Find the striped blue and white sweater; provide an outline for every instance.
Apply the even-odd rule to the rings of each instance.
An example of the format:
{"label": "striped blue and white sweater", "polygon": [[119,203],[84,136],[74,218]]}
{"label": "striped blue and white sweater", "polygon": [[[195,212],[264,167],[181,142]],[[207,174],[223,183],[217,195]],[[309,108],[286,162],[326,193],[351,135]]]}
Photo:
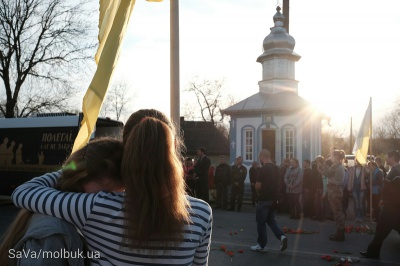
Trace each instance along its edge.
{"label": "striped blue and white sweater", "polygon": [[58,217],[72,223],[81,230],[87,242],[90,251],[89,256],[92,265],[207,265],[211,239],[212,225],[212,210],[206,202],[188,196],[190,207],[191,223],[186,225],[184,229],[184,240],[178,245],[170,247],[159,246],[156,252],[144,249],[140,251],[125,248],[121,246],[122,241],[124,220],[123,204],[125,196],[123,192],[78,193],[57,191],[54,187],[62,172],[54,172],[33,179],[16,188],[12,195],[12,200],[16,206],[36,212]]}

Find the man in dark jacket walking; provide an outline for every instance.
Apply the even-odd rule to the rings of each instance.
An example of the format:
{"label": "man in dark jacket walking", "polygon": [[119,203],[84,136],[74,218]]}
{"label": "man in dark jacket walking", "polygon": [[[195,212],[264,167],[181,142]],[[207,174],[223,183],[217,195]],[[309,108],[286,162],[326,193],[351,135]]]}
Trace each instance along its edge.
{"label": "man in dark jacket walking", "polygon": [[259,158],[262,165],[261,169],[258,172],[256,183],[256,190],[258,194],[258,199],[256,207],[256,216],[258,236],[257,245],[251,247],[251,250],[261,252],[266,251],[267,237],[266,223],[268,224],[275,236],[280,242],[280,250],[283,251],[287,248],[287,238],[277,224],[275,219],[276,207],[276,201],[278,200],[279,180],[279,168],[271,161],[270,152],[264,148],[259,154]]}
{"label": "man in dark jacket walking", "polygon": [[214,181],[216,189],[217,196],[216,199],[216,208],[220,208],[227,209],[228,199],[228,186],[230,185],[231,179],[231,169],[230,167],[226,162],[225,158],[222,154],[220,157],[220,164],[216,167]]}

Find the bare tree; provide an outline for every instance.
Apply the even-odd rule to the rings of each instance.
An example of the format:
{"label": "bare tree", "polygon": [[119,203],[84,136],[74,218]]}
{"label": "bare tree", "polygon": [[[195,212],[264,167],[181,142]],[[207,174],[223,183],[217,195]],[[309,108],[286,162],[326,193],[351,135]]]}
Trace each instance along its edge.
{"label": "bare tree", "polygon": [[111,87],[108,91],[100,113],[102,116],[115,118],[116,120],[120,120],[120,118],[126,114],[130,110],[127,110],[128,105],[132,102],[133,97],[128,96],[128,92],[130,88],[129,84],[125,81],[121,80],[117,80]]}
{"label": "bare tree", "polygon": [[386,127],[381,124],[380,125],[374,126],[373,129],[373,138],[376,139],[383,139],[387,137],[387,132]]}
{"label": "bare tree", "polygon": [[395,104],[393,109],[386,114],[385,115],[381,120],[377,127],[373,128],[376,130],[373,135],[378,137],[385,138],[390,138],[395,139],[400,138],[400,97],[396,97],[398,98],[394,101]]}
{"label": "bare tree", "polygon": [[[80,73],[86,73],[88,59],[93,57],[89,55],[94,51],[94,38],[87,38],[94,35],[94,23],[88,22],[91,10],[86,9],[87,0],[66,1],[62,0],[0,0],[0,75],[2,82],[0,90],[5,90],[5,99],[0,99],[0,113],[7,118],[26,116],[30,113],[54,108],[59,109],[64,108],[63,102],[74,93],[69,93],[72,87],[71,80],[77,79]],[[32,89],[32,84],[36,86]]]}
{"label": "bare tree", "polygon": [[193,81],[189,82],[188,86],[185,91],[192,92],[195,94],[198,105],[200,109],[200,115],[203,121],[211,121],[215,125],[217,121],[222,121],[224,117],[221,113],[222,106],[223,100],[223,88],[224,80],[205,80],[199,81],[196,79]]}
{"label": "bare tree", "polygon": [[398,110],[395,110],[391,112],[384,117],[383,122],[385,125],[387,130],[387,134],[388,138],[399,138],[400,136],[400,115]]}
{"label": "bare tree", "polygon": [[339,147],[337,148],[342,149],[347,153],[351,153],[351,151],[353,147],[350,147],[350,138],[346,136],[344,138],[344,134],[339,132],[337,129],[334,129],[326,127],[322,129],[321,136],[321,151],[323,156],[325,156],[330,153],[331,146],[332,147]]}
{"label": "bare tree", "polygon": [[185,119],[195,121],[197,117],[196,113],[196,109],[194,107],[193,109],[193,104],[189,102],[185,102],[184,109],[183,107],[184,115]]}

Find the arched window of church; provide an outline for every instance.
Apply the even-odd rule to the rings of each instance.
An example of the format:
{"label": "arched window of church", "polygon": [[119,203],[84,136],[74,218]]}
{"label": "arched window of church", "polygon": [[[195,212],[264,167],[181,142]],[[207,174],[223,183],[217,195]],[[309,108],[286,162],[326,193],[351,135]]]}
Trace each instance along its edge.
{"label": "arched window of church", "polygon": [[244,158],[245,161],[253,161],[254,142],[254,130],[249,128],[244,130],[244,147],[245,151]]}
{"label": "arched window of church", "polygon": [[283,157],[288,159],[293,158],[295,158],[294,154],[295,142],[295,135],[294,128],[285,128],[283,131],[283,149],[284,155]]}

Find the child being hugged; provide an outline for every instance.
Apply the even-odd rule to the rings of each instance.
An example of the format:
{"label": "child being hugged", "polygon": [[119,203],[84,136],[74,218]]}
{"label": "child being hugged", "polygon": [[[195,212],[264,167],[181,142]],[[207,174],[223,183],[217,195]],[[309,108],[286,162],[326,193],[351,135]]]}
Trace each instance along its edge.
{"label": "child being hugged", "polygon": [[[26,209],[22,209],[8,229],[2,240],[0,248],[0,265],[88,265],[89,261],[84,259],[88,254],[85,241],[74,225],[62,219],[44,214],[36,213]],[[122,191],[123,187],[120,172],[120,168],[123,152],[122,142],[112,138],[100,138],[92,141],[84,147],[70,155],[64,164],[61,171],[46,175],[46,179],[57,189],[61,191],[95,193],[103,190],[108,191]],[[27,203],[31,205],[28,198]]]}

